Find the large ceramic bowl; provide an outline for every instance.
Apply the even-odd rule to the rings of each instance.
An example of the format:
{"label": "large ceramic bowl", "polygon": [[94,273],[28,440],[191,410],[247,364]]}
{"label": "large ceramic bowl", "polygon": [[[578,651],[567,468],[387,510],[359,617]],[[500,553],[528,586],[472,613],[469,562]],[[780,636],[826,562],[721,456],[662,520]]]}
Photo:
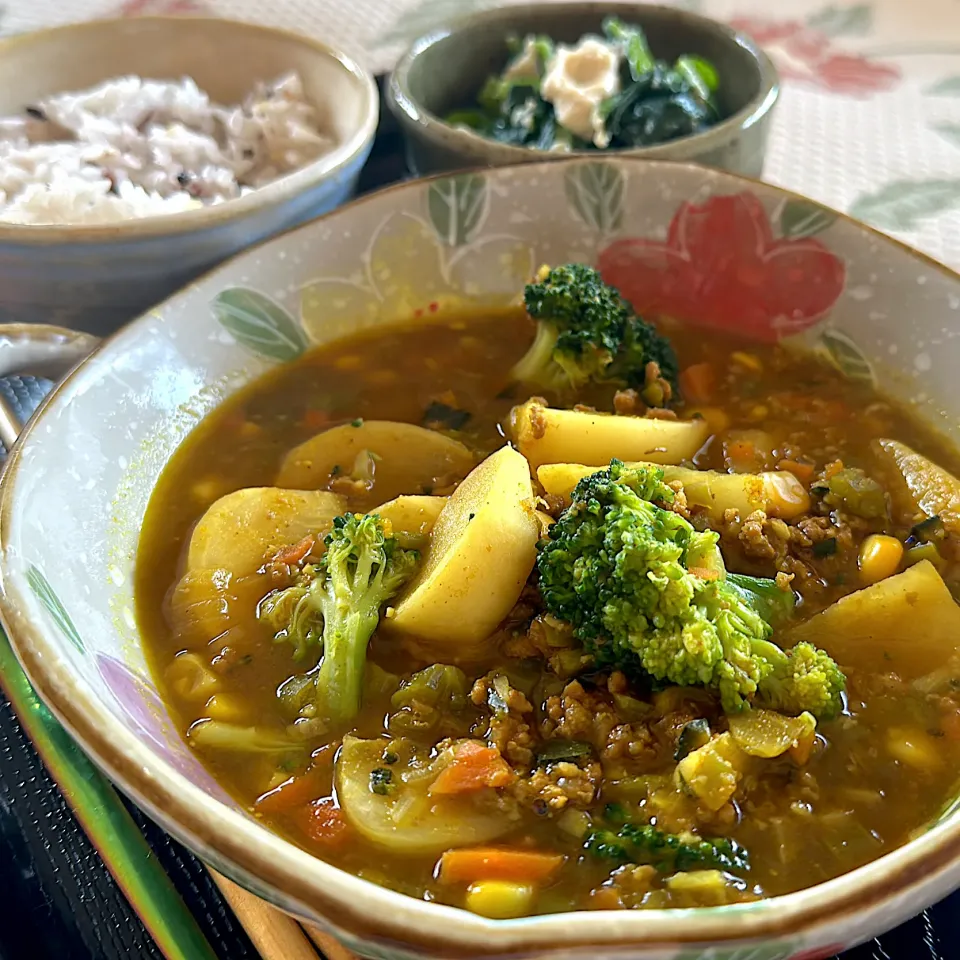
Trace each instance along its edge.
{"label": "large ceramic bowl", "polygon": [[[393,69],[386,100],[403,129],[410,167],[423,175],[470,167],[540,161],[565,155],[499,143],[464,128],[452,126],[441,119],[453,109],[472,103],[487,77],[502,70],[508,58],[506,40],[509,35],[545,34],[558,41],[573,43],[586,33],[599,33],[603,19],[613,11],[625,21],[643,27],[655,56],[671,60],[684,53],[696,53],[714,62],[722,79],[719,96],[726,118],[704,132],[656,145],[619,151],[621,155],[695,162],[754,177],[761,173],[774,108],[779,94],[779,79],[773,62],[750,39],[723,24],[691,12],[643,3],[616,4],[562,0],[501,7],[440,25],[413,43]],[[576,151],[581,155],[596,156],[596,151]]]}
{"label": "large ceramic bowl", "polygon": [[[337,870],[268,831],[220,789],[175,732],[144,661],[133,611],[132,573],[141,519],[157,477],[183,439],[205,414],[248,381],[347,331],[443,311],[462,301],[508,302],[539,263],[579,260],[604,263],[627,293],[661,309],[767,341],[794,339],[825,354],[849,376],[881,382],[922,416],[960,443],[960,403],[955,384],[960,355],[960,276],[846,218],[772,187],[692,166],[609,159],[536,164],[409,183],[365,199],[237,257],[114,336],[68,377],[35,418],[14,452],[0,484],[0,613],[23,665],[44,700],[105,772],[160,823],[215,868],[291,913],[315,922],[367,957],[641,958],[645,960],[815,960],[889,928],[944,895],[960,882],[960,809],[949,810],[928,832],[871,865],[814,888],[763,902],[694,910],[567,914],[499,922],[399,895]],[[49,330],[27,343],[21,328],[0,345],[0,373],[24,356],[43,362],[86,346]]]}
{"label": "large ceramic bowl", "polygon": [[156,79],[192,78],[219,103],[240,103],[258,80],[269,81],[294,70],[300,74],[306,95],[338,142],[334,150],[306,166],[240,198],[201,209],[101,226],[0,224],[0,282],[4,320],[39,323],[61,323],[102,334],[113,330],[230,256],[260,240],[332,209],[350,196],[372,145],[379,114],[379,95],[372,77],[342,54],[314,40],[279,30],[213,18],[150,17],[80,23],[16,36],[0,42],[0,116],[16,115],[45,95],[86,88],[118,76],[135,75]]}

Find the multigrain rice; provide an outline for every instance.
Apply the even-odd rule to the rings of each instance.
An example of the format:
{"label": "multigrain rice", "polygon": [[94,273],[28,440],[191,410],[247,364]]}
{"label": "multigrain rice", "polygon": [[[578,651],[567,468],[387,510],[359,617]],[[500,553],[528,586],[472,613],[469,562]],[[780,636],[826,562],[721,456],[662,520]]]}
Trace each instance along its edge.
{"label": "multigrain rice", "polygon": [[0,118],[0,221],[25,224],[105,224],[136,218],[175,213],[235,198],[308,164],[335,147],[334,139],[322,130],[315,108],[305,99],[300,78],[291,73],[270,84],[258,83],[242,105],[220,107],[189,78],[171,82],[130,76],[110,80],[88,90],[56,94],[28,107],[21,117]]}

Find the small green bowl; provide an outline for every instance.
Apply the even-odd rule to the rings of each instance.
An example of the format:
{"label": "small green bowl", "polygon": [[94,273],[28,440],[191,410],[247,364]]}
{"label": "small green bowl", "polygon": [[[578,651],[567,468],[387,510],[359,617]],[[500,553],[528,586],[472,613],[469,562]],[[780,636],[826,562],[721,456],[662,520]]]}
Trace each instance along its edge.
{"label": "small green bowl", "polygon": [[[442,26],[414,42],[395,67],[389,83],[387,100],[404,133],[410,170],[419,175],[480,166],[495,166],[571,156],[569,152],[550,152],[498,143],[471,131],[446,124],[441,118],[455,108],[471,103],[488,75],[501,71],[508,58],[506,40],[509,35],[545,34],[560,42],[574,43],[585,33],[599,33],[604,17],[614,12],[625,21],[643,27],[655,57],[671,60],[684,53],[698,54],[714,62],[721,76],[720,102],[727,118],[705,132],[654,146],[622,150],[617,153],[646,158],[692,162],[754,177],[761,175],[773,108],[779,96],[779,78],[773,63],[753,41],[719,22],[685,11],[638,3],[630,4],[546,2],[495,9]],[[572,151],[576,154],[597,155],[598,151]]]}

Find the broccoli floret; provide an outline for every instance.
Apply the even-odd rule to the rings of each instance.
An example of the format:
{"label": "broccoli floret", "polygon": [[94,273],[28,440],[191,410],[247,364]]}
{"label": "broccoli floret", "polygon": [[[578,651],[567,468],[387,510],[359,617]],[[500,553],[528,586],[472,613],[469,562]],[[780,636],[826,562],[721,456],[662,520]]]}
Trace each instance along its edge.
{"label": "broccoli floret", "polygon": [[806,711],[819,718],[828,719],[839,712],[845,687],[845,677],[836,663],[828,654],[807,642],[800,642],[791,649],[785,651],[770,642],[755,645],[772,667],[761,679],[757,696],[764,706],[781,712],[794,714]]}
{"label": "broccoli floret", "polygon": [[663,376],[676,387],[677,363],[670,344],[651,326],[637,316],[616,289],[604,283],[596,270],[583,264],[570,264],[539,272],[537,281],[526,286],[524,298],[527,313],[537,324],[534,342],[512,371],[513,380],[561,393],[574,390],[592,381],[607,381],[629,386],[643,386],[648,362],[656,361]]}
{"label": "broccoli floret", "polygon": [[315,704],[318,712],[335,726],[347,725],[359,711],[363,688],[368,642],[378,626],[381,608],[413,574],[419,559],[418,551],[402,548],[378,515],[347,514],[334,520],[332,532],[325,538],[326,551],[318,564],[304,568],[300,583],[271,595],[261,606],[260,617],[279,629],[277,637],[291,641],[299,655],[322,646],[323,655],[315,679]]}
{"label": "broccoli floret", "polygon": [[648,864],[665,873],[702,868],[713,868],[729,871],[749,871],[749,857],[746,849],[731,838],[704,839],[691,834],[677,835],[666,833],[653,826],[627,823],[615,831],[611,829],[595,830],[587,836],[584,845],[585,850],[597,858],[622,863]]}
{"label": "broccoli floret", "polygon": [[[789,653],[770,642],[774,582],[740,576],[728,581],[714,531],[698,532],[688,521],[665,507],[673,500],[674,492],[663,483],[663,470],[647,465],[628,468],[614,459],[608,469],[582,479],[573,493],[571,505],[550,528],[546,539],[540,543],[537,565],[543,602],[552,615],[573,625],[577,637],[600,666],[634,671],[638,667],[656,679],[686,686],[702,686],[718,690],[725,711],[738,712],[757,699],[788,713],[810,712],[819,717],[830,717],[840,710],[844,676],[834,662],[819,650],[813,663],[808,652]],[[785,607],[793,602],[788,593],[782,603]]]}

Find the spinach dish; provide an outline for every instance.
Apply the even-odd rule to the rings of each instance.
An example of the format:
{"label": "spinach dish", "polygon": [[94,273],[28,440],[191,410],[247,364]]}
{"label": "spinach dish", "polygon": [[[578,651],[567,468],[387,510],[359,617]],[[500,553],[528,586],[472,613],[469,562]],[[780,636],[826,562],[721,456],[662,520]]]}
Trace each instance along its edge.
{"label": "spinach dish", "polygon": [[584,35],[573,47],[556,43],[548,37],[531,35],[520,41],[507,41],[514,54],[502,73],[490,77],[479,92],[475,106],[454,111],[446,117],[448,123],[465,127],[501,143],[541,150],[621,149],[652,146],[701,132],[722,119],[717,94],[721,80],[713,64],[698,55],[680,55],[673,64],[653,57],[642,29],[610,17],[603,22],[603,36]]}

